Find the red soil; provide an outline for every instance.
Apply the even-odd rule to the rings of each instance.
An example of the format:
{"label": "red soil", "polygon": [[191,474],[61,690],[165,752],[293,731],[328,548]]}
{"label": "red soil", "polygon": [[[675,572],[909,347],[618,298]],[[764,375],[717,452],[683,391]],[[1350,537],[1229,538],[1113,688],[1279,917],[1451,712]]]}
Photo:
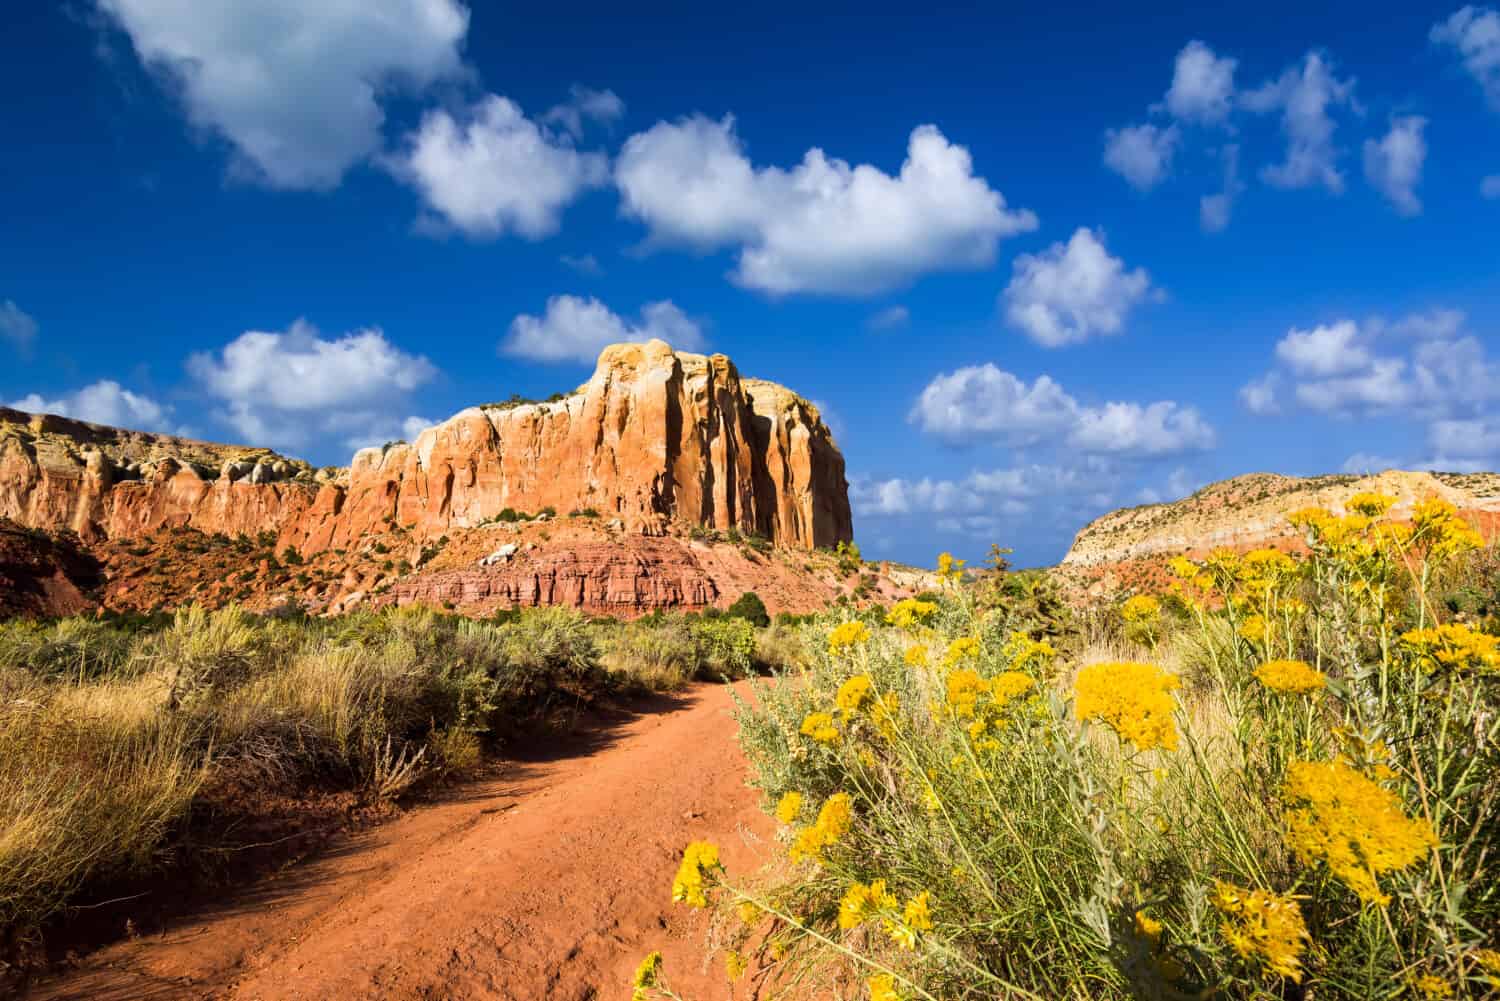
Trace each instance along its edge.
{"label": "red soil", "polygon": [[707,914],[670,903],[670,883],[684,845],[700,837],[718,842],[730,872],[749,873],[771,857],[773,824],[745,783],[745,762],[737,745],[728,688],[704,685],[584,723],[577,738],[522,756],[498,779],[467,786],[454,798],[416,811],[154,934],[103,949],[29,995],[34,999],[370,999],[487,998],[521,1001],[627,998],[633,968],[647,952],[660,948],[674,988],[697,1001],[730,998],[721,958],[706,953]]}

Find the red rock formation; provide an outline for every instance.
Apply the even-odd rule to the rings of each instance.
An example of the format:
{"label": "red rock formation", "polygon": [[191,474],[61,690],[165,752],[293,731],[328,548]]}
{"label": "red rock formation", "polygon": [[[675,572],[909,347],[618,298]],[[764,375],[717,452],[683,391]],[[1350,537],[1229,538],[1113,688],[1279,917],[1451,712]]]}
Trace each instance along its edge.
{"label": "red rock formation", "polygon": [[0,409],[0,514],[32,527],[73,530],[86,539],[133,537],[167,527],[191,527],[207,533],[276,533],[279,544],[310,552],[349,546],[359,538],[399,524],[423,540],[479,524],[508,508],[524,511],[594,509],[636,531],[657,535],[673,522],[762,535],[787,548],[811,548],[853,538],[843,460],[815,408],[782,386],[741,378],[729,358],[677,353],[662,341],[607,347],[592,378],[576,392],[553,402],[474,407],[422,433],[414,443],[360,451],[348,470],[319,471],[261,449],[209,444]]}
{"label": "red rock formation", "polygon": [[720,595],[719,588],[679,539],[634,538],[620,541],[580,541],[531,552],[519,551],[505,562],[490,566],[438,571],[397,580],[390,589],[374,601],[373,605],[422,603],[436,607],[455,607],[475,615],[505,608],[540,605],[567,605],[595,614],[630,618],[658,608],[697,610],[715,604]]}
{"label": "red rock formation", "polygon": [[95,593],[103,586],[104,580],[98,562],[67,538],[54,538],[22,528],[9,521],[0,520],[0,619],[16,616],[52,616],[78,614],[95,606]]}

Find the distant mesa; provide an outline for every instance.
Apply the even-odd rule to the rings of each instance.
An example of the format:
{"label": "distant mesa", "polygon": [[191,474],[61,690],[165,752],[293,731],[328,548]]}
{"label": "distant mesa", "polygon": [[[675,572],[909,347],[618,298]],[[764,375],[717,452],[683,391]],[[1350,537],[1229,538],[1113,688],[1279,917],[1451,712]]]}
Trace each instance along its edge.
{"label": "distant mesa", "polygon": [[1178,555],[1201,556],[1218,547],[1243,550],[1261,547],[1296,549],[1301,545],[1301,535],[1286,519],[1291,512],[1308,507],[1322,507],[1342,514],[1344,501],[1360,492],[1375,492],[1398,498],[1390,513],[1398,519],[1409,514],[1415,502],[1434,496],[1448,501],[1477,522],[1489,538],[1500,528],[1500,476],[1493,473],[1434,473],[1391,470],[1373,476],[1331,475],[1304,478],[1265,473],[1250,474],[1211,484],[1178,501],[1116,510],[1089,523],[1078,533],[1061,566],[1078,571]]}

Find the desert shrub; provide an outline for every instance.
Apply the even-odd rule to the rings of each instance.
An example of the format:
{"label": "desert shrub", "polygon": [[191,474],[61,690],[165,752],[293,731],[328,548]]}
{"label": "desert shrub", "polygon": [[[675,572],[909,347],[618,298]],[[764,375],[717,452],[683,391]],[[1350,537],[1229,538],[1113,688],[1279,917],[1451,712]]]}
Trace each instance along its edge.
{"label": "desert shrub", "polygon": [[1268,550],[1173,562],[1174,590],[1190,619],[1159,621],[1150,634],[1065,657],[1049,641],[993,628],[1007,610],[982,606],[951,565],[939,612],[898,626],[849,616],[808,627],[809,651],[798,671],[761,685],[740,709],[741,739],[767,807],[777,814],[786,857],[758,874],[726,871],[713,844],[691,845],[673,887],[676,900],[736,908],[743,921],[721,923],[715,945],[801,980],[830,965],[868,981],[873,998],[1043,997],[1242,998],[1492,997],[1500,958],[1500,638],[1449,618],[1428,593],[1480,539],[1446,504],[1423,501],[1410,526],[1379,521],[1389,498],[1353,498],[1349,516],[1301,512],[1311,554],[1301,559]]}
{"label": "desert shrub", "polygon": [[726,614],[746,620],[753,626],[762,627],[769,626],[771,621],[763,602],[755,592],[749,591],[743,594],[726,609]]}
{"label": "desert shrub", "polygon": [[671,691],[682,687],[696,676],[700,661],[699,644],[692,626],[684,616],[655,614],[611,630],[605,641],[604,665],[627,687],[655,691]]}
{"label": "desert shrub", "polygon": [[47,623],[25,620],[14,620],[0,624],[0,663],[25,668],[42,677],[67,675],[78,678],[96,678],[111,675],[121,670],[130,655],[131,633],[108,622],[78,617]]}
{"label": "desert shrub", "polygon": [[698,675],[708,678],[741,678],[750,674],[756,649],[755,628],[743,618],[725,617],[701,619],[693,624],[692,631],[699,653]]}
{"label": "desert shrub", "polygon": [[787,672],[792,670],[805,658],[806,648],[799,630],[785,625],[776,625],[756,632],[753,659],[756,670],[766,672]]}
{"label": "desert shrub", "polygon": [[844,576],[858,572],[863,566],[862,554],[858,545],[852,541],[841,541],[836,544],[834,551],[836,556],[839,573]]}

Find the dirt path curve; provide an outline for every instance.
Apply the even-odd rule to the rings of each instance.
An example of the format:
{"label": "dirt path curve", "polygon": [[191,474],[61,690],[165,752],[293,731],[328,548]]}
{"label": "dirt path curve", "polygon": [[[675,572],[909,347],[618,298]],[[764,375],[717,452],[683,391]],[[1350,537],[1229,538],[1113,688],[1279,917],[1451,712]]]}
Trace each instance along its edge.
{"label": "dirt path curve", "polygon": [[605,1001],[627,998],[634,965],[651,949],[662,949],[674,986],[697,1001],[728,998],[721,961],[705,962],[705,914],[669,902],[669,885],[683,846],[694,837],[716,840],[730,868],[744,872],[762,863],[771,848],[772,822],[758,810],[755,793],[747,787],[726,687],[705,685],[584,726],[583,734],[548,755],[521,759],[497,780],[467,786],[459,799],[417,809],[305,865],[223,901],[221,906],[154,935],[101,950],[75,971],[32,992],[35,999],[89,998],[104,1001],[224,998],[248,1001],[379,999],[470,999]]}

